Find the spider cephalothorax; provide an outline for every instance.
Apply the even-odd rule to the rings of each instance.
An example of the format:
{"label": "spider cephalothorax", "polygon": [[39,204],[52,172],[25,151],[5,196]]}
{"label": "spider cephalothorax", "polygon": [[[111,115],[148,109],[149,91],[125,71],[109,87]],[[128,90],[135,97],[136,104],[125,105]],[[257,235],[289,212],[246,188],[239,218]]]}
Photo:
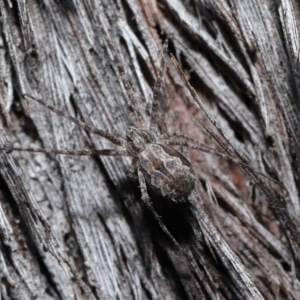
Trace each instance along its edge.
{"label": "spider cephalothorax", "polygon": [[127,131],[126,133],[127,147],[126,147],[129,154],[133,157],[138,157],[140,153],[140,152],[145,151],[144,150],[148,144],[153,144],[157,142],[157,138],[156,138],[155,134],[148,130],[144,129],[139,129],[134,127],[130,127]]}

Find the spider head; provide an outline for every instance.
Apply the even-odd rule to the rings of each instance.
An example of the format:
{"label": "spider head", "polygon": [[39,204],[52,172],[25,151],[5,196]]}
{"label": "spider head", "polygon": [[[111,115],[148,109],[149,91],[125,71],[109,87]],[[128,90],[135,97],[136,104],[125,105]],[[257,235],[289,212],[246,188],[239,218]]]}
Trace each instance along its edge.
{"label": "spider head", "polygon": [[126,133],[127,143],[127,149],[132,156],[138,156],[140,152],[142,152],[145,148],[147,144],[157,143],[156,142],[156,138],[154,134],[150,131],[145,129],[140,129],[133,127],[129,127],[129,128]]}

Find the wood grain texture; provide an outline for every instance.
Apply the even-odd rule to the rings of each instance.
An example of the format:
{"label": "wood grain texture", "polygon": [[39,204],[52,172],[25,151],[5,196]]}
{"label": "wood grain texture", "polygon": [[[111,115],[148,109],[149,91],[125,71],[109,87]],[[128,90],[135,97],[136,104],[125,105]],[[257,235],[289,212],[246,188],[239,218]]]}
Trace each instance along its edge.
{"label": "wood grain texture", "polygon": [[[299,3],[295,1],[237,1],[129,0],[48,1],[0,0],[1,24],[0,47],[0,106],[1,110],[0,147],[37,147],[74,150],[113,148],[107,140],[85,132],[36,102],[22,99],[23,94],[31,95],[99,129],[125,133],[130,123],[128,100],[111,53],[98,26],[101,21],[121,59],[142,111],[148,116],[164,41],[168,37],[170,50],[176,57],[207,110],[221,126],[237,152],[228,144],[190,94],[172,62],[168,57],[159,106],[161,119],[165,119],[170,130],[186,134],[210,147],[220,150],[223,146],[235,157],[242,156],[257,172],[252,172],[241,166],[200,151],[177,148],[188,157],[199,180],[197,187],[200,197],[196,197],[191,204],[170,202],[150,192],[151,200],[162,221],[184,250],[180,251],[165,234],[142,202],[137,180],[128,177],[131,158],[109,157],[70,157],[21,152],[0,152],[0,289],[2,299],[289,299],[298,299],[300,294],[299,173],[300,154],[299,109]],[[212,130],[223,141],[219,145],[204,131]],[[262,172],[280,182],[285,189],[258,174]]]}

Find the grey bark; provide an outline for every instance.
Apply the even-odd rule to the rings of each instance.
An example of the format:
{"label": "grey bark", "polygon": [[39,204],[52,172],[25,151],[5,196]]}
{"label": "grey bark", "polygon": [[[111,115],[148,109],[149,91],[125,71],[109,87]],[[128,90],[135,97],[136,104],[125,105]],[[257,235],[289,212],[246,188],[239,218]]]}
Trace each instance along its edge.
{"label": "grey bark", "polygon": [[[175,54],[201,100],[200,106],[190,94],[171,61],[167,58],[163,89],[160,101],[160,118],[166,120],[170,131],[180,131],[215,149],[222,149],[238,160],[249,163],[252,169],[200,151],[179,149],[189,158],[199,179],[197,203],[172,203],[150,191],[150,196],[159,215],[184,251],[174,245],[141,202],[138,181],[128,178],[130,159],[115,157],[71,157],[12,151],[0,152],[0,290],[2,299],[298,299],[300,294],[299,179],[299,92],[299,2],[263,0],[239,1],[127,0],[114,2],[105,0],[71,1],[0,0],[1,23],[0,94],[1,118],[0,145],[7,147],[37,147],[62,149],[113,148],[105,139],[89,134],[33,101],[24,101],[22,94],[32,95],[100,129],[125,132],[130,124],[128,101],[111,54],[99,29],[101,19],[121,59],[140,106],[147,117],[152,98],[152,89],[160,62],[162,44],[168,36],[170,51]],[[210,116],[216,119],[230,141],[226,140],[210,120]],[[262,176],[259,171],[277,180],[280,185]],[[217,142],[213,137],[209,130],[215,131]],[[203,102],[208,112],[201,106]]]}

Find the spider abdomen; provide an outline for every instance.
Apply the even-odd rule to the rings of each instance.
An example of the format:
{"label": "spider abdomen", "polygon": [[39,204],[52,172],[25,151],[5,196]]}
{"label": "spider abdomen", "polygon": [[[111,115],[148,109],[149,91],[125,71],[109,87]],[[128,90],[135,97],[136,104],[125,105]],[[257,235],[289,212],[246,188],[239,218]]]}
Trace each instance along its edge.
{"label": "spider abdomen", "polygon": [[139,156],[139,166],[149,185],[164,196],[175,200],[184,196],[189,196],[195,187],[195,176],[189,163],[180,153],[164,145],[156,144],[148,144],[143,152],[141,152]]}

